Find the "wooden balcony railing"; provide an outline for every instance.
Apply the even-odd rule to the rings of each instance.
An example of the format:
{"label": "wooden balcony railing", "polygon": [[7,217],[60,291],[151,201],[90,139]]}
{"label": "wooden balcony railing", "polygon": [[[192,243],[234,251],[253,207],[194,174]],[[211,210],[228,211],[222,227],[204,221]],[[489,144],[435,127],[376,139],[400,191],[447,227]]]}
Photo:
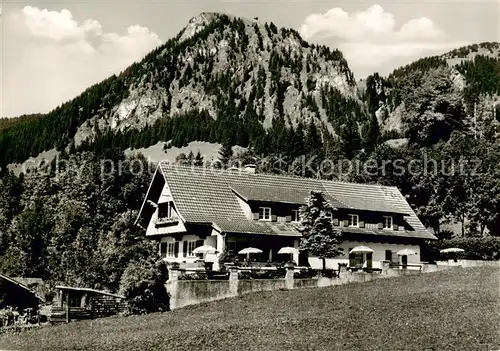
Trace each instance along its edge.
{"label": "wooden balcony railing", "polygon": [[162,218],[157,218],[155,222],[155,226],[158,227],[173,225],[178,224],[179,222],[179,218],[175,217],[166,217]]}

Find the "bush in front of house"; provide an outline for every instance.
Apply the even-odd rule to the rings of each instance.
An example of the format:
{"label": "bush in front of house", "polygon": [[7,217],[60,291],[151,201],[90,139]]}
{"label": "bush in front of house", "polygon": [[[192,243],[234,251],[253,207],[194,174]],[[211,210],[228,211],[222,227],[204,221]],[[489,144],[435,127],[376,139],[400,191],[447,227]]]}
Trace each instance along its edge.
{"label": "bush in front of house", "polygon": [[238,278],[239,280],[262,279],[281,279],[285,278],[285,276],[286,272],[284,268],[279,268],[276,270],[266,270],[254,269],[247,271],[240,271],[238,274]]}
{"label": "bush in front of house", "polygon": [[448,239],[428,242],[426,247],[427,251],[427,260],[431,261],[444,260],[448,259],[450,256],[441,254],[439,251],[446,248],[460,248],[466,251],[458,256],[463,259],[478,260],[500,260],[500,237],[492,237],[469,237]]}
{"label": "bush in front of house", "polygon": [[333,278],[338,276],[338,272],[336,270],[328,269],[322,270],[324,269],[317,269],[307,268],[309,269],[305,269],[298,271],[300,272],[294,272],[294,279],[309,279],[319,277]]}
{"label": "bush in front of house", "polygon": [[166,290],[165,284],[168,279],[168,272],[166,263],[162,260],[157,261],[150,259],[151,260],[133,261],[127,266],[121,278],[120,285],[120,293],[125,296],[128,302],[131,314],[142,314],[156,312],[163,312],[169,310],[169,296]]}
{"label": "bush in front of house", "polygon": [[178,278],[178,280],[208,280],[207,273],[195,272],[197,273],[181,273]]}

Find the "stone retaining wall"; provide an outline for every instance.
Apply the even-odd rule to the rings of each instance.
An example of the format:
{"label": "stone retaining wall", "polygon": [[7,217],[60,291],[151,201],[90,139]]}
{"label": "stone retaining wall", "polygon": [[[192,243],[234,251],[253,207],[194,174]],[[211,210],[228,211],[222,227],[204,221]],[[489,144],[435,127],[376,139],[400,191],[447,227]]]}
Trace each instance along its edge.
{"label": "stone retaining wall", "polygon": [[231,268],[229,280],[179,280],[179,269],[170,269],[170,278],[166,285],[168,291],[170,295],[170,306],[172,310],[186,306],[238,296],[253,292],[324,287],[354,283],[360,283],[380,279],[408,275],[414,275],[464,267],[489,266],[500,267],[500,261],[478,261],[462,260],[458,262],[441,262],[437,264],[422,264],[420,270],[398,269],[389,268],[389,262],[384,262],[381,272],[368,273],[364,272],[350,272],[343,268],[339,273],[339,277],[329,278],[324,277],[305,279],[294,279],[294,267],[287,267],[285,279],[238,279],[238,268]]}

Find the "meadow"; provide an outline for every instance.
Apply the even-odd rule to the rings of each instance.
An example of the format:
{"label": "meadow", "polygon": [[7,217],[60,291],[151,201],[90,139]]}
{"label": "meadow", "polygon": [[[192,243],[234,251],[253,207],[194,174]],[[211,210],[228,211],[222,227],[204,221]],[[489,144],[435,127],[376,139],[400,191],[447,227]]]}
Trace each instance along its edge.
{"label": "meadow", "polygon": [[37,328],[13,335],[4,334],[0,336],[0,349],[9,350],[226,350],[412,350],[494,350],[500,349],[500,336],[497,328],[500,323],[500,269],[480,266],[480,268],[463,268],[414,276],[407,276],[325,288],[255,293],[232,299],[191,306],[170,312],[139,316],[117,317]]}

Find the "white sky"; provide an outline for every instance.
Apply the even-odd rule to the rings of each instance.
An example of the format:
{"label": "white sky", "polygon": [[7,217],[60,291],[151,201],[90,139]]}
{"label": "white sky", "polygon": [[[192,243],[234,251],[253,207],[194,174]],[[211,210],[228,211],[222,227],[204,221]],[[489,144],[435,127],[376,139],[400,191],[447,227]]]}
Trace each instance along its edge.
{"label": "white sky", "polygon": [[104,3],[94,0],[82,2],[62,1],[34,1],[28,2],[12,0],[3,4],[0,29],[1,60],[0,65],[0,116],[15,116],[25,113],[46,112],[77,95],[89,86],[141,59],[147,52],[176,34],[186,25],[190,18],[204,11],[222,12],[248,18],[259,17],[260,21],[273,21],[276,25],[295,28],[308,40],[341,49],[357,79],[377,71],[385,75],[395,68],[421,57],[442,53],[469,43],[500,40],[500,16],[498,0],[472,1],[379,1],[375,3],[363,1],[340,2],[336,1],[268,2],[255,0],[251,2],[229,1],[123,1],[108,0]]}

